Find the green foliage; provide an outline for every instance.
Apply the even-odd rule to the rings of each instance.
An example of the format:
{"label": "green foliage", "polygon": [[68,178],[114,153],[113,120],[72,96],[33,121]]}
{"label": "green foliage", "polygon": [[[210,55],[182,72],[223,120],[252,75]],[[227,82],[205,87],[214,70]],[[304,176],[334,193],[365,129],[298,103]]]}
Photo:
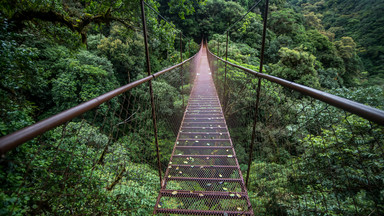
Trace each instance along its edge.
{"label": "green foliage", "polygon": [[180,1],[176,0],[172,0],[168,2],[168,5],[170,8],[169,12],[172,14],[172,13],[176,13],[179,15],[180,19],[184,20],[185,19],[185,15],[192,15],[195,11],[195,7],[200,4],[200,5],[204,5],[206,1],[207,0],[184,0]]}
{"label": "green foliage", "polygon": [[86,51],[82,51],[77,55],[77,59],[70,58],[58,63],[59,65],[59,73],[52,83],[52,98],[58,110],[64,110],[91,99],[112,90],[118,86],[112,70],[111,71],[112,66],[110,62],[104,58],[96,56]]}
{"label": "green foliage", "polygon": [[369,87],[347,88],[340,88],[334,89],[329,93],[342,97],[370,106],[375,107],[382,110],[384,109],[384,92],[381,86],[371,86]]}
{"label": "green foliage", "polygon": [[177,113],[181,113],[182,108],[181,105],[182,105],[180,101],[181,101],[180,92],[178,92],[176,88],[172,86],[165,81],[154,81],[153,83],[153,87],[155,94],[155,96],[158,101],[157,106],[158,112],[160,116],[169,117],[173,116]]}
{"label": "green foliage", "polygon": [[[38,1],[1,2],[0,51],[0,64],[3,70],[0,76],[0,132],[2,136],[123,85],[146,76],[143,38],[140,32],[138,1],[97,1],[66,2],[38,0]],[[356,116],[350,116],[324,104],[297,95],[262,79],[261,100],[256,128],[255,159],[252,163],[249,192],[255,213],[272,215],[283,214],[307,215],[322,214],[334,215],[379,214],[383,212],[383,167],[382,150],[383,130]],[[103,124],[100,116],[91,120],[87,114],[81,122],[74,121],[50,131],[40,138],[40,142],[33,140],[6,154],[0,162],[0,215],[61,215],[74,214],[91,215],[98,211],[113,215],[150,215],[159,190],[156,157],[147,84],[132,89],[127,103],[135,101],[135,106],[126,108],[141,125],[136,132],[118,136],[113,140],[106,133],[112,126],[98,127]],[[381,83],[382,73],[382,31],[381,2],[367,2],[300,0],[294,1],[297,5],[303,3],[302,11],[283,0],[272,1],[268,25],[265,60],[267,71],[273,75],[316,88],[327,88],[331,93],[383,109],[384,96],[382,88],[373,86],[368,88],[350,87],[362,84]],[[202,37],[209,38],[210,51],[220,51],[219,56],[224,56],[226,38],[223,34],[230,24],[242,16],[253,3],[247,0],[238,1],[212,0],[155,1],[151,0],[149,4],[184,30],[183,49],[189,51],[182,59],[192,56],[198,49]],[[252,127],[257,79],[232,67],[227,74],[227,107],[225,114],[229,121],[239,163],[244,172],[247,167],[250,138]],[[183,91],[180,87],[180,71],[176,69],[172,79],[158,77],[152,82],[157,103],[157,114],[161,164],[167,166],[178,130],[169,125],[170,119],[181,119],[183,93],[186,99],[190,89],[188,73],[185,73]],[[262,18],[260,6],[230,31],[228,55],[231,62],[258,71],[261,44]],[[178,30],[163,21],[147,7],[146,10],[152,72],[180,62]],[[99,112],[109,111],[108,118],[112,121],[118,118],[112,114],[119,108],[117,98],[99,107]],[[123,123],[116,131],[131,130],[133,125]],[[363,57],[368,72],[364,72],[359,55]],[[176,207],[182,204],[169,200],[169,206]],[[134,115],[137,109],[142,110],[141,115]],[[219,67],[219,74],[223,74],[225,68]],[[219,76],[217,85],[225,79]],[[193,206],[204,205],[197,201]],[[329,10],[333,5],[339,10]]]}
{"label": "green foliage", "polygon": [[258,15],[253,13],[249,13],[244,19],[240,28],[236,26],[234,30],[238,28],[237,30],[232,32],[231,37],[233,41],[240,43],[244,43],[255,49],[260,49],[261,47],[260,40],[261,42],[262,36],[262,28],[263,30],[261,15]]}
{"label": "green foliage", "polygon": [[208,0],[205,6],[200,8],[196,13],[197,20],[196,21],[201,23],[200,35],[201,34],[210,36],[214,33],[218,33],[222,34],[228,27],[232,23],[239,19],[245,11],[238,3],[232,1],[216,0]]}
{"label": "green foliage", "polygon": [[[105,158],[103,165],[94,164],[109,141],[108,136],[100,133],[98,128],[94,127],[84,122],[71,122],[64,128],[60,127],[46,134],[47,147],[40,149],[38,145],[25,144],[16,151],[7,156],[14,160],[1,169],[2,189],[12,190],[16,193],[9,194],[2,190],[1,194],[2,200],[0,208],[3,214],[13,213],[17,215],[26,214],[69,214],[73,212],[84,214],[92,214],[97,210],[111,213],[139,215],[150,213],[157,195],[158,186],[157,182],[158,178],[155,172],[145,164],[134,164],[126,156],[130,151],[122,147],[131,145],[127,143],[123,144],[117,143],[112,146]],[[126,167],[119,185],[110,189],[107,189],[119,173],[122,167]],[[32,162],[27,170],[27,164],[21,162],[26,160]],[[22,167],[12,167],[13,163],[18,165],[26,164]],[[70,196],[59,196],[55,194],[73,194]],[[115,201],[124,205],[117,208]],[[27,179],[23,180],[24,175],[32,177]],[[30,186],[24,188],[22,184]]]}
{"label": "green foliage", "polygon": [[326,68],[336,68],[340,70],[344,69],[342,61],[339,56],[337,52],[337,47],[330,41],[328,37],[318,31],[314,30],[310,30],[306,31],[306,36],[309,40],[305,41],[304,45],[307,49],[307,50],[317,57],[317,59],[321,62],[323,67]]}
{"label": "green foliage", "polygon": [[[46,22],[64,27],[74,33],[80,35],[83,43],[87,43],[87,33],[91,24],[104,24],[109,25],[113,22],[118,22],[129,28],[133,28],[132,23],[138,15],[135,9],[139,2],[138,0],[132,1],[97,2],[93,1],[86,1],[82,3],[76,2],[61,2],[53,1],[40,0],[36,1],[22,1],[11,4],[4,2],[1,3],[2,14],[16,25],[16,28],[23,28],[25,24],[30,24],[32,20],[40,24]],[[47,24],[48,28],[41,27],[47,29],[52,26]]]}
{"label": "green foliage", "polygon": [[332,89],[337,88],[340,86],[340,82],[342,82],[341,78],[339,77],[338,70],[334,68],[330,68],[326,69],[318,69],[319,79],[321,86],[327,89]]}
{"label": "green foliage", "polygon": [[27,35],[21,34],[16,34],[8,31],[8,22],[3,20],[0,27],[0,63],[2,70],[0,77],[0,134],[4,135],[27,126],[35,121],[30,116],[36,108],[33,102],[27,99],[25,93],[31,91],[38,79],[35,75],[39,72],[37,71],[35,61],[39,53],[37,49],[24,45],[20,45],[13,39],[16,37],[24,37]]}
{"label": "green foliage", "polygon": [[[230,41],[229,40],[228,51],[228,58],[239,64],[245,64],[248,66],[254,65],[258,65],[259,63],[259,59],[257,56],[260,52],[255,48],[243,43],[238,43]],[[209,44],[210,50],[217,54],[217,47],[219,44],[219,54],[222,58],[225,53],[225,41],[221,43],[222,39],[221,35],[215,34],[213,36],[214,39],[209,41]]]}
{"label": "green foliage", "polygon": [[[343,112],[331,107],[328,113],[317,112],[328,108],[324,104],[316,102],[315,104],[301,99],[300,103],[291,107],[294,113],[301,109],[297,123],[288,125],[284,128],[279,128],[279,124],[274,125],[275,121],[270,121],[267,125],[260,123],[257,127],[257,135],[262,137],[257,143],[256,160],[252,163],[249,190],[254,192],[253,207],[261,214],[311,214],[315,211],[331,215],[366,214],[383,211],[382,204],[383,200],[382,185],[382,167],[381,148],[383,136],[382,129],[355,115],[347,115],[343,117]],[[279,115],[278,120],[282,121],[290,115],[286,112]],[[279,110],[274,110],[273,113],[277,114]],[[289,145],[290,141],[297,144]]]}
{"label": "green foliage", "polygon": [[345,81],[347,86],[354,86],[354,84],[359,83],[358,79],[361,75],[361,71],[362,65],[360,60],[356,53],[356,45],[354,41],[351,37],[342,37],[340,41],[336,41],[335,44],[336,47],[340,56],[343,60],[345,65],[345,73],[341,73],[341,75]]}
{"label": "green foliage", "polygon": [[[76,2],[57,2],[35,1],[33,2],[1,3],[1,28],[0,33],[1,51],[0,58],[3,68],[0,84],[0,131],[2,136],[42,119],[91,99],[123,85],[146,76],[143,37],[134,27],[139,27],[139,1],[124,2],[120,1],[98,3],[94,1]],[[159,189],[157,172],[152,169],[157,165],[153,136],[150,107],[148,105],[149,98],[147,85],[142,85],[130,93],[141,101],[130,98],[126,102],[117,97],[98,107],[96,116],[93,110],[83,115],[81,123],[74,121],[46,133],[38,140],[29,141],[3,157],[0,164],[1,197],[0,214],[29,215],[57,215],[78,214],[89,215],[98,212],[115,215],[150,215]],[[167,119],[180,118],[181,109],[180,84],[176,85],[168,80],[157,79],[153,84],[159,104],[159,116],[158,125],[162,164],[167,164],[175,138],[174,131],[167,123]],[[180,60],[174,46],[177,29],[159,19],[151,10],[147,8],[147,25],[149,30],[152,67],[153,73]],[[111,132],[111,127],[116,126],[103,123],[106,118],[111,122],[116,122],[117,118],[114,114],[120,107],[119,103],[132,104],[135,100],[135,107],[127,107],[133,114],[136,108],[142,109],[142,116],[134,116],[135,120],[143,122],[144,126],[135,133],[119,137],[117,131]],[[187,39],[183,41],[185,51],[187,42],[191,55],[199,48],[197,44]],[[158,5],[155,1],[147,1],[155,10]],[[111,135],[102,132],[110,132],[117,136],[116,140],[111,140]],[[81,45],[80,34],[83,42],[88,42],[87,46]],[[189,94],[187,84],[184,94]],[[118,130],[130,130],[122,127]],[[188,83],[188,75],[184,83]]]}
{"label": "green foliage", "polygon": [[[351,116],[346,118],[336,125],[333,125],[331,130],[323,130],[321,136],[308,136],[304,138],[303,143],[305,150],[304,156],[298,160],[301,165],[303,170],[309,170],[316,165],[316,174],[307,174],[304,176],[298,176],[300,184],[306,185],[317,190],[321,187],[325,189],[319,189],[331,193],[335,193],[334,199],[337,197],[341,200],[334,200],[334,204],[341,201],[335,209],[342,214],[352,214],[357,210],[351,207],[357,204],[358,211],[362,214],[368,213],[377,208],[381,209],[380,203],[382,203],[384,198],[380,188],[382,188],[382,173],[376,171],[382,169],[383,163],[379,148],[375,139],[382,139],[382,134],[380,129],[374,129],[369,137],[363,137],[357,136],[352,132],[356,131],[366,134],[370,129],[368,121],[355,116]],[[332,200],[332,196],[328,196],[328,200]]]}
{"label": "green foliage", "polygon": [[194,55],[198,52],[200,48],[199,44],[198,44],[192,40],[188,41],[186,45],[187,49],[187,51],[189,51],[187,58],[188,56],[188,58],[193,56]]}
{"label": "green foliage", "polygon": [[294,3],[298,6],[300,6],[308,13],[314,13],[322,17],[322,21],[325,30],[335,35],[335,39],[339,40],[346,36],[354,39],[357,45],[358,50],[357,54],[362,58],[362,62],[371,77],[370,81],[382,85],[383,81],[382,77],[383,71],[383,59],[380,55],[383,51],[383,46],[384,42],[381,36],[384,29],[384,19],[382,15],[384,4],[382,1],[373,1],[365,0],[352,2],[345,0],[332,1],[316,0],[301,0]]}
{"label": "green foliage", "polygon": [[297,43],[301,43],[304,39],[303,37],[305,30],[303,23],[303,17],[298,13],[297,13],[292,9],[287,8],[283,8],[283,9],[271,13],[268,23],[268,28],[278,35],[286,35],[290,37]]}
{"label": "green foliage", "polygon": [[252,188],[254,195],[250,194],[253,199],[251,199],[254,210],[256,214],[272,214],[270,215],[282,214],[280,215],[286,214],[287,206],[294,200],[291,200],[289,195],[290,191],[288,187],[287,188],[289,181],[288,176],[292,174],[292,169],[286,167],[275,163],[256,162],[256,161],[252,163],[251,167],[250,184],[249,188]]}
{"label": "green foliage", "polygon": [[[169,7],[165,7],[168,5],[168,1],[161,0],[160,12],[168,17],[178,26],[182,29],[185,35],[193,38],[195,42],[201,43],[200,42],[203,37],[207,38],[216,33],[222,34],[230,24],[241,17],[245,10],[240,4],[234,1],[216,0],[208,0],[204,1],[198,0],[193,0],[173,1],[169,2]],[[195,11],[194,14],[187,15],[186,9],[192,12],[192,6]],[[180,19],[180,16],[184,16],[185,19]],[[180,14],[176,15],[176,13]]]}
{"label": "green foliage", "polygon": [[284,35],[280,35],[271,40],[265,54],[267,58],[266,57],[266,62],[269,63],[277,63],[279,60],[279,52],[280,48],[285,47],[290,47],[294,45],[292,38],[288,36]]}
{"label": "green foliage", "polygon": [[[143,37],[136,34],[131,35],[124,38],[120,38],[121,27],[117,26],[112,27],[112,32],[111,36],[102,38],[98,40],[97,47],[91,51],[98,52],[110,60],[115,70],[116,77],[117,77],[121,85],[128,83],[131,80],[135,80],[138,74],[143,73],[144,69],[145,61],[143,50],[144,50]],[[98,39],[97,35],[94,37]]]}
{"label": "green foliage", "polygon": [[316,57],[307,52],[303,51],[300,47],[292,50],[284,47],[279,50],[280,57],[281,57],[280,61],[276,64],[271,65],[270,68],[271,74],[276,76],[308,86],[315,88],[317,88],[320,86],[318,74],[315,68]]}

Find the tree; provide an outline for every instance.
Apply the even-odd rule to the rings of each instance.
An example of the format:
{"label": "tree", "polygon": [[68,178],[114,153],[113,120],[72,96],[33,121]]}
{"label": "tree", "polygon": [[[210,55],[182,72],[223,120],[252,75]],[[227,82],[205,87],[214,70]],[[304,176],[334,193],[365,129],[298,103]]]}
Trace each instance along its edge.
{"label": "tree", "polygon": [[309,53],[304,51],[302,47],[291,49],[283,47],[279,51],[280,59],[278,63],[270,66],[270,73],[281,78],[285,79],[315,88],[320,87],[318,74],[315,68],[316,57]]}
{"label": "tree", "polygon": [[122,1],[106,2],[87,1],[83,2],[72,1],[64,2],[60,4],[53,2],[49,2],[42,0],[30,2],[16,2],[13,4],[3,4],[2,6],[4,15],[12,22],[15,23],[15,27],[18,28],[22,27],[24,23],[35,20],[45,21],[47,22],[56,23],[69,29],[73,32],[80,34],[84,44],[87,40],[87,33],[91,24],[105,24],[109,25],[113,22],[118,22],[131,29],[135,28],[132,22],[136,21],[131,17],[135,17],[133,8],[138,5],[139,1],[138,0],[126,2]]}
{"label": "tree", "polygon": [[[92,37],[97,40],[97,44],[92,50],[93,52],[97,52],[104,56],[109,60],[110,60],[115,70],[115,74],[118,79],[120,84],[123,85],[137,79],[137,76],[145,71],[145,58],[143,39],[142,35],[136,33],[132,34],[125,33],[118,25],[114,25],[111,30],[111,35],[108,37],[99,38],[98,36]],[[121,37],[122,35],[126,35],[126,37]]]}
{"label": "tree", "polygon": [[[372,77],[369,79],[371,83],[383,84],[383,80],[381,75],[383,71],[383,63],[380,53],[383,53],[383,48],[382,44],[384,43],[382,35],[384,23],[382,12],[384,9],[384,1],[372,1],[368,0],[356,1],[341,0],[335,1],[313,0],[309,0],[307,1],[296,1],[294,4],[301,7],[305,14],[312,13],[319,14],[323,17],[322,21],[327,33],[328,31],[333,33],[329,35],[339,41],[343,37],[349,37],[353,38],[357,46],[357,54],[361,59],[364,66],[367,69],[368,75]],[[351,85],[351,80],[347,80],[347,84]],[[362,64],[356,61],[354,64]],[[356,81],[352,81],[353,84],[356,85]]]}
{"label": "tree", "polygon": [[168,4],[169,8],[169,12],[172,14],[178,14],[179,18],[183,20],[185,19],[185,15],[192,15],[195,11],[195,7],[199,6],[200,5],[204,5],[207,0],[184,0],[180,1],[176,0],[170,0]]}
{"label": "tree", "polygon": [[349,86],[359,83],[358,79],[361,75],[362,69],[362,64],[360,58],[357,56],[356,51],[356,44],[352,38],[350,37],[342,37],[341,40],[335,42],[335,45],[338,51],[339,55],[343,59],[345,66],[345,73],[340,74],[344,80],[346,85]]}
{"label": "tree", "polygon": [[87,51],[82,51],[77,56],[77,58],[69,58],[57,63],[59,72],[56,79],[53,80],[52,85],[52,99],[56,105],[54,110],[61,111],[67,109],[89,100],[114,89],[118,86],[117,80],[113,73],[112,64],[107,59],[93,55]]}
{"label": "tree", "polygon": [[[261,49],[262,31],[263,27],[262,20],[261,16],[254,13],[250,13],[241,21],[242,25],[240,27],[236,26],[232,29],[231,34],[231,39],[236,42],[240,43],[244,43],[251,47],[259,50]],[[270,34],[268,34],[268,38],[266,39],[270,39]]]}
{"label": "tree", "polygon": [[284,35],[288,36],[292,38],[294,42],[298,43],[302,42],[305,38],[303,38],[304,33],[305,29],[303,24],[304,20],[301,14],[297,13],[292,9],[283,8],[280,10],[278,10],[270,13],[270,17],[268,19],[268,28],[272,31],[278,36],[280,35]]}

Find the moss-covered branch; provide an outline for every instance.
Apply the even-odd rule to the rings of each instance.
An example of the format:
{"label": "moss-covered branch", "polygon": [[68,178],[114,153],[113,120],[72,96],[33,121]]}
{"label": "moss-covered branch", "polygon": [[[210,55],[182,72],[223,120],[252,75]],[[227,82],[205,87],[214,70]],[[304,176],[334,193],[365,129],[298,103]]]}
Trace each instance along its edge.
{"label": "moss-covered branch", "polygon": [[113,181],[111,185],[110,185],[105,188],[109,191],[113,189],[116,185],[117,184],[119,183],[122,178],[124,173],[126,170],[127,169],[123,168],[118,175],[119,176],[116,176],[114,181]]}
{"label": "moss-covered branch", "polygon": [[49,22],[55,23],[59,23],[69,28],[71,31],[79,33],[82,37],[82,42],[86,44],[87,38],[87,28],[91,23],[98,24],[109,24],[112,22],[118,22],[122,24],[129,29],[133,29],[133,26],[129,22],[129,21],[112,15],[109,9],[104,14],[92,15],[87,13],[81,17],[71,17],[51,10],[47,11],[25,10],[21,11],[15,13],[10,20],[16,24],[16,26],[22,26],[23,21],[30,21],[36,19]]}

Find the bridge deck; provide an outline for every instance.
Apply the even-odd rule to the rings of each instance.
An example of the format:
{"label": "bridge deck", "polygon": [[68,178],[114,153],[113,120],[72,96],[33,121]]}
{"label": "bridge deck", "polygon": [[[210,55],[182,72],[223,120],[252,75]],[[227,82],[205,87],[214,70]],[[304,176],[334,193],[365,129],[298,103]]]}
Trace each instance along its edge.
{"label": "bridge deck", "polygon": [[186,214],[209,215],[253,215],[253,213],[244,182],[220,104],[209,67],[205,48],[204,46],[200,64],[198,68],[195,81],[173,151],[165,176],[162,187],[157,200],[154,212],[156,214]]}

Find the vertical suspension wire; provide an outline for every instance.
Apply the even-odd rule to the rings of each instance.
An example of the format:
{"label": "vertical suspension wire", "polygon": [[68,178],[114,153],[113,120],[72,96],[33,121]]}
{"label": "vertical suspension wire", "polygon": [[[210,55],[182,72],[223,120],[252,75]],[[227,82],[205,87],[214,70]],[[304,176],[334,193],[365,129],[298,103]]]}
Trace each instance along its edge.
{"label": "vertical suspension wire", "polygon": [[[132,209],[126,207],[127,203],[134,206],[137,201],[133,199],[129,199],[129,195],[124,194],[127,187],[135,187],[134,183],[130,184],[132,176],[142,181],[142,176],[148,173],[152,175],[148,165],[156,167],[155,157],[143,156],[140,151],[145,151],[154,146],[142,145],[135,149],[135,144],[153,143],[151,130],[150,103],[150,97],[146,94],[140,94],[140,91],[149,91],[146,84],[118,95],[82,115],[70,120],[66,123],[60,124],[57,129],[51,129],[50,133],[56,133],[62,130],[60,134],[48,140],[42,134],[35,142],[40,145],[35,152],[36,158],[19,164],[28,167],[22,184],[17,191],[19,200],[23,200],[23,196],[34,197],[28,204],[41,199],[45,202],[45,197],[54,195],[49,202],[54,203],[58,202],[63,204],[53,206],[50,210],[55,214],[62,214],[69,211],[75,214],[81,214],[88,210],[105,214],[114,214],[116,210],[129,214]],[[169,82],[180,84],[180,78],[173,75],[180,73],[178,67],[161,76],[175,77]],[[50,175],[38,177],[38,171],[45,166]],[[36,190],[30,191],[25,191],[22,185],[30,185],[33,180]],[[45,158],[49,158],[49,163],[42,166],[37,162]],[[164,139],[159,132],[159,140],[161,145]],[[62,182],[54,182],[57,178],[63,176]],[[162,102],[156,103],[157,95],[154,94],[156,108]],[[162,117],[156,109],[156,119]],[[116,205],[114,209],[108,208],[111,203]],[[156,85],[153,81],[154,93],[157,93]],[[60,183],[60,191],[53,190]],[[78,163],[81,163],[81,169],[77,171],[72,169],[80,167]],[[84,205],[80,207],[76,204],[84,201]],[[10,188],[6,193],[15,193]],[[16,206],[10,211],[17,212]],[[134,157],[128,155],[132,150]],[[164,123],[157,120],[157,125]],[[87,196],[80,195],[85,191]],[[152,160],[152,164],[145,164]],[[120,148],[128,151],[120,151]],[[92,183],[84,183],[84,181]]]}
{"label": "vertical suspension wire", "polygon": [[[255,109],[254,121],[252,129],[252,136],[250,145],[249,156],[248,167],[246,180],[246,184],[248,187],[249,179],[250,169],[252,161],[253,152],[253,148],[255,140],[256,134],[256,128],[257,118],[260,100],[261,80],[261,79],[262,78],[258,77],[257,91]],[[264,16],[262,42],[262,47],[261,51],[259,73],[263,73],[263,68],[264,54],[265,48],[266,28],[267,24],[268,12],[269,0],[266,0],[265,11]]]}
{"label": "vertical suspension wire", "polygon": [[[337,158],[329,157],[325,164],[316,164],[327,151],[332,148],[336,148],[337,152],[343,152],[343,141],[342,136],[336,127],[341,119],[346,122],[348,131],[354,133],[351,141],[361,141],[358,145],[362,145],[362,141],[367,142],[371,137],[360,132],[353,131],[354,121],[346,116],[344,120],[339,116],[330,122],[327,116],[334,116],[337,111],[330,108],[330,104],[325,103],[325,107],[319,106],[322,102],[301,92],[282,86],[278,83],[265,80],[253,79],[253,91],[256,91],[258,103],[257,110],[252,105],[252,111],[247,111],[250,122],[250,132],[254,133],[252,138],[256,149],[249,151],[257,155],[254,162],[250,159],[253,170],[248,174],[252,179],[245,185],[259,189],[261,193],[268,194],[270,190],[277,191],[278,197],[274,197],[276,204],[282,207],[268,210],[260,208],[260,212],[269,213],[273,210],[276,215],[291,213],[296,214],[326,214],[330,211],[344,212],[345,205],[350,205],[349,214],[362,214],[362,204],[355,195],[348,200],[343,199],[343,192],[340,185],[350,188],[354,187],[355,181],[349,171],[350,165],[342,164],[340,168],[342,172],[336,174],[332,167],[340,166]],[[240,95],[233,91],[238,87],[230,75],[227,81],[228,90],[227,108],[229,118],[227,122],[239,123],[235,116],[231,116],[231,106],[234,95]],[[362,170],[361,177],[367,181],[367,185],[373,184],[373,180],[369,173],[369,167],[362,163],[357,166]],[[297,183],[307,184],[308,190],[304,193],[296,193],[296,191],[284,191],[289,187],[296,186]],[[319,175],[323,174],[328,175],[329,183],[320,178],[320,182],[315,187],[310,181],[315,177],[310,177],[312,172]],[[355,153],[357,160],[362,160],[364,152],[359,147]],[[286,150],[292,159],[288,160],[281,154]],[[255,134],[252,125],[254,117],[257,117]],[[258,181],[265,178],[267,182],[262,183],[254,180],[255,174]],[[228,70],[232,73],[234,68],[228,62]],[[377,207],[372,206],[370,212],[379,211]],[[342,178],[347,180],[341,184],[337,182]],[[252,197],[260,202],[264,198]],[[212,58],[210,62],[213,66],[216,60]],[[259,69],[260,74],[263,70],[261,65]],[[249,95],[254,98],[255,93]],[[301,144],[299,148],[295,143]],[[269,150],[272,156],[268,155]],[[256,100],[251,103],[256,104]],[[324,136],[323,132],[329,136]],[[222,79],[220,85],[222,86]],[[273,182],[273,184],[266,183]]]}
{"label": "vertical suspension wire", "polygon": [[[159,174],[160,186],[162,185],[161,163],[160,160],[159,147],[157,131],[156,119],[156,115],[154,99],[152,83],[152,81],[150,80],[148,81],[150,94],[151,102],[152,118],[154,135],[156,148],[157,154],[158,170]],[[142,21],[144,38],[145,48],[146,59],[147,71],[149,76],[151,75],[151,71],[150,60],[148,44],[147,31],[146,20],[145,15],[144,0],[141,0],[141,7]]]}

